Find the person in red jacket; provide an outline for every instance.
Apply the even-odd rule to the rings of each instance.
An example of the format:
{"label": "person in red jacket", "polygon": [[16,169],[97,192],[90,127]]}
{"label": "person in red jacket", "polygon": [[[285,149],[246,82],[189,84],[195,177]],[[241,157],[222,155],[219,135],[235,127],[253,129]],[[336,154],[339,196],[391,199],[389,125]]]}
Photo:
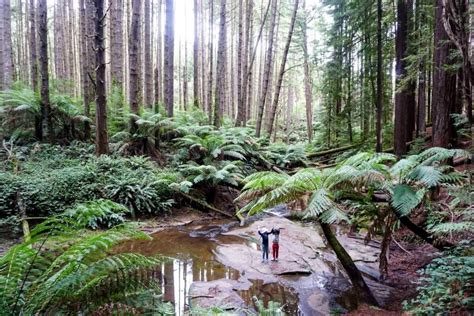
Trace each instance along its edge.
{"label": "person in red jacket", "polygon": [[272,249],[272,257],[273,257],[272,261],[278,261],[279,251],[279,244],[280,228],[278,229],[274,229],[274,227],[271,231],[271,234],[273,234]]}

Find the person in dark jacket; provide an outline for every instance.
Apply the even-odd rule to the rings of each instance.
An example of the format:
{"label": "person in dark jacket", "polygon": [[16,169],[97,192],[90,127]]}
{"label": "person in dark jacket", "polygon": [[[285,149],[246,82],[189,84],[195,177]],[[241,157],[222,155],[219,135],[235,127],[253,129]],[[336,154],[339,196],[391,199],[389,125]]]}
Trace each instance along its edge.
{"label": "person in dark jacket", "polygon": [[262,242],[262,248],[261,246],[262,252],[262,263],[266,261],[268,261],[269,245],[269,236],[271,233],[265,227],[263,228],[258,230],[259,235],[261,236]]}

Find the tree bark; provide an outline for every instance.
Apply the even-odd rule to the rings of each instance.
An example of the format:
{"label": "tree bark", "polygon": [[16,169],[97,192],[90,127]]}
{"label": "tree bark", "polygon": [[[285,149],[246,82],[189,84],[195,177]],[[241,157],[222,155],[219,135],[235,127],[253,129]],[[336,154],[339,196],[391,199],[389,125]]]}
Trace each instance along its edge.
{"label": "tree bark", "polygon": [[319,221],[321,227],[328,243],[335,253],[349,277],[354,288],[359,301],[372,305],[377,306],[379,305],[375,298],[370,289],[363,278],[361,273],[358,269],[350,256],[341,244],[340,244],[332,230],[330,225]]}
{"label": "tree bark", "polygon": [[217,71],[215,94],[214,124],[216,127],[220,127],[224,109],[226,101],[226,86],[225,82],[226,66],[226,62],[227,58],[226,53],[226,35],[227,31],[226,24],[226,0],[220,0],[220,11],[219,34],[218,44],[217,59]]}
{"label": "tree bark", "polygon": [[269,33],[264,69],[263,71],[262,88],[258,106],[257,111],[256,132],[256,136],[260,137],[261,133],[263,114],[265,109],[265,105],[269,92],[269,88],[271,76],[271,68],[273,64],[272,60],[273,58],[273,51],[274,31],[276,23],[277,9],[277,4],[278,0],[269,0],[272,1],[271,7]]}
{"label": "tree bark", "polygon": [[12,45],[11,22],[11,9],[10,0],[3,0],[3,7],[0,13],[0,17],[3,21],[3,37],[2,41],[3,51],[3,65],[2,69],[3,75],[3,87],[0,87],[6,90],[10,88],[13,80],[13,56]]}
{"label": "tree bark", "polygon": [[37,52],[36,47],[37,49],[36,38],[36,23],[35,14],[36,10],[35,5],[35,0],[29,0],[29,22],[30,26],[29,41],[30,72],[31,83],[34,91],[37,91],[38,85],[38,69]]}
{"label": "tree bark", "polygon": [[399,157],[407,153],[407,144],[408,116],[408,90],[406,85],[402,87],[400,85],[407,73],[406,66],[406,58],[408,54],[408,11],[407,0],[398,0],[397,5],[397,23],[395,44],[396,50],[396,84],[397,88],[395,96],[395,111],[394,144],[394,152]]}
{"label": "tree bark", "polygon": [[105,21],[104,0],[96,0],[95,3],[96,8],[95,21],[95,37],[96,65],[95,64],[96,74],[96,151],[97,156],[108,153],[108,141],[107,118],[106,87],[105,76],[106,72],[105,57],[105,34],[104,27]]}
{"label": "tree bark", "polygon": [[454,61],[450,58],[455,45],[450,41],[443,22],[443,7],[442,0],[436,0],[435,29],[435,35],[434,39],[435,43],[434,60],[432,99],[432,112],[433,124],[432,128],[433,134],[433,146],[444,147],[449,147],[453,145],[454,128],[450,114],[454,112],[456,92],[456,75],[450,71],[446,69],[446,65],[453,65]]}
{"label": "tree bark", "polygon": [[209,8],[210,12],[209,13],[209,43],[208,62],[209,66],[208,67],[209,71],[208,75],[207,94],[207,100],[208,104],[207,106],[209,121],[210,124],[212,120],[213,104],[212,91],[213,87],[214,63],[213,59],[214,51],[213,53],[214,48],[213,41],[214,35],[213,29],[214,23],[214,1],[210,0],[209,4]]}
{"label": "tree bark", "polygon": [[199,30],[198,23],[199,13],[198,15],[199,9],[199,0],[194,0],[194,5],[193,9],[194,13],[194,34],[193,57],[193,103],[194,107],[199,108],[201,103],[199,97],[200,86],[199,57]]}
{"label": "tree bark", "polygon": [[123,50],[124,52],[123,43],[123,0],[113,0],[111,3],[111,13],[110,32],[111,42],[110,46],[111,52],[111,77],[112,83],[120,88],[120,91],[122,91],[123,79]]}
{"label": "tree bark", "polygon": [[[43,126],[42,131],[47,133],[46,137],[50,143],[54,141],[54,132],[52,124],[50,100],[49,95],[49,82],[48,59],[48,41],[47,18],[47,0],[39,0],[39,26],[40,52],[40,64],[41,86],[41,92],[40,90],[41,98],[40,105],[42,125]],[[41,135],[41,139],[43,139],[45,135]]]}
{"label": "tree bark", "polygon": [[417,136],[424,135],[426,131],[426,88],[425,73],[425,69],[424,62],[422,61],[419,68],[418,85],[418,100],[417,123]]}
{"label": "tree bark", "polygon": [[306,114],[306,124],[307,130],[308,142],[312,143],[313,133],[313,117],[312,90],[311,73],[310,75],[309,59],[307,39],[307,22],[305,16],[304,24],[302,25],[303,47],[303,51],[304,83],[305,98]]}
{"label": "tree bark", "polygon": [[151,16],[150,0],[145,0],[144,20],[144,35],[145,39],[144,48],[144,64],[145,86],[145,93],[144,104],[146,108],[151,108],[153,103],[153,85],[152,62],[151,39]]}
{"label": "tree bark", "polygon": [[299,0],[295,0],[294,5],[291,21],[286,43],[284,49],[281,63],[277,81],[275,89],[275,92],[272,105],[270,109],[270,116],[268,122],[267,128],[266,128],[268,135],[272,135],[274,125],[275,117],[279,100],[280,93],[286,66],[287,58],[293,34],[299,2]]}
{"label": "tree bark", "polygon": [[383,100],[383,60],[382,51],[383,47],[382,38],[382,0],[377,0],[377,85],[376,108],[376,152],[382,152],[382,122]]}
{"label": "tree bark", "polygon": [[[85,2],[86,0],[80,0],[79,7],[79,15],[80,37],[79,41],[81,61],[80,62],[80,74],[82,86],[83,101],[84,111],[84,116],[90,117],[90,106],[91,98],[90,100],[91,83],[88,75],[89,73],[89,56],[88,58],[89,51],[88,47],[90,44],[87,38],[88,37],[87,24],[87,19]],[[84,122],[84,139],[89,141],[90,135],[90,126],[89,122]]]}
{"label": "tree bark", "polygon": [[[129,96],[130,112],[134,114],[138,114],[139,110],[139,106],[138,101],[140,88],[138,84],[139,82],[139,47],[138,47],[140,39],[140,20],[141,6],[142,0],[132,0],[132,14],[131,27],[129,37]],[[135,124],[132,118],[130,122],[131,128],[133,131],[135,128]]]}
{"label": "tree bark", "polygon": [[163,103],[162,96],[163,95],[162,90],[163,84],[162,80],[163,76],[162,62],[162,40],[163,42],[162,35],[162,0],[158,0],[157,19],[157,56],[155,72],[155,107],[156,107],[155,111],[157,111],[159,105]]}
{"label": "tree bark", "polygon": [[[243,73],[247,71],[245,64],[247,63],[246,57],[247,55],[245,51],[246,44],[244,36],[246,35],[244,32],[244,5],[243,1],[239,1],[238,34],[237,57],[237,103],[238,101],[237,109],[236,126],[240,126],[244,125],[246,111],[245,107],[245,103],[244,86],[246,91],[246,83],[244,83]],[[251,1],[247,0],[247,4]]]}
{"label": "tree bark", "polygon": [[174,16],[174,0],[166,0],[166,14],[165,37],[165,48],[164,73],[165,93],[165,97],[164,101],[167,111],[168,117],[173,117],[174,111],[173,112],[174,82]]}

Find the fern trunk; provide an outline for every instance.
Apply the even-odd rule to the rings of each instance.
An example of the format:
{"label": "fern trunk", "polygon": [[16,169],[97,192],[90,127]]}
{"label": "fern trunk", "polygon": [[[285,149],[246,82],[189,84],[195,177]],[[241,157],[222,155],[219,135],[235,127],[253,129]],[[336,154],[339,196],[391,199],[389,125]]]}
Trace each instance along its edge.
{"label": "fern trunk", "polygon": [[357,295],[357,300],[376,306],[380,306],[363,278],[361,273],[358,269],[350,256],[344,248],[337,239],[331,228],[329,224],[324,223],[320,221],[321,226],[324,234],[329,244],[335,253],[349,277]]}
{"label": "fern trunk", "polygon": [[395,211],[393,211],[402,224],[406,227],[416,235],[439,250],[443,251],[454,246],[454,245],[447,241],[442,240],[438,240],[431,234],[421,227],[412,222],[407,216],[401,216]]}

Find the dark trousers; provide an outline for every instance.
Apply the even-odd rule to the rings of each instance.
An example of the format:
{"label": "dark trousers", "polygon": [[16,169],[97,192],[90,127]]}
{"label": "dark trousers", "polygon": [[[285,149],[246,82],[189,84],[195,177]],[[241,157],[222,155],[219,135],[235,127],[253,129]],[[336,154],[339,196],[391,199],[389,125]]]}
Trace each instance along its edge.
{"label": "dark trousers", "polygon": [[268,244],[262,244],[262,259],[265,260],[265,259],[268,260],[269,251],[269,247]]}
{"label": "dark trousers", "polygon": [[278,259],[279,251],[279,244],[277,243],[273,243],[272,246],[272,253],[273,259]]}

